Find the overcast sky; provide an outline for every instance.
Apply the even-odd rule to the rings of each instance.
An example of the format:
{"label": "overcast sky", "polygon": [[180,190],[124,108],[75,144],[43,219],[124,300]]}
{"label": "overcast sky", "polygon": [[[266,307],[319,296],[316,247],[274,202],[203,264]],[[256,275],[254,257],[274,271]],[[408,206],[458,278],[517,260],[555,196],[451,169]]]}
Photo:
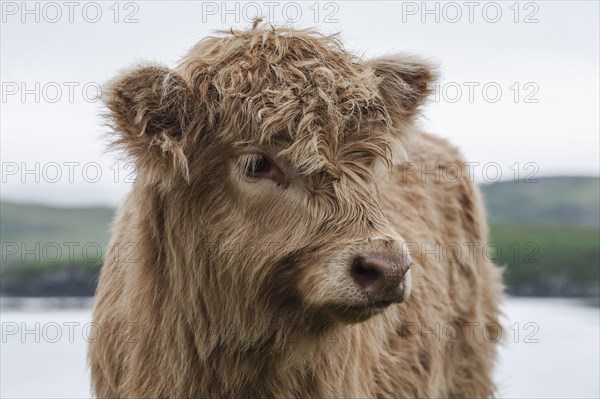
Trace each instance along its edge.
{"label": "overcast sky", "polygon": [[424,10],[422,2],[352,2],[294,3],[276,2],[224,3],[220,2],[131,2],[113,6],[113,2],[81,2],[70,8],[62,3],[29,3],[25,11],[21,2],[2,2],[1,55],[2,100],[1,118],[2,199],[65,204],[117,204],[130,186],[128,165],[122,164],[118,176],[113,165],[117,156],[106,153],[100,117],[101,103],[95,100],[96,89],[122,69],[144,59],[173,66],[190,46],[216,29],[248,26],[257,11],[275,24],[315,27],[326,33],[340,32],[348,50],[369,57],[386,53],[409,52],[425,56],[439,64],[442,75],[438,92],[426,109],[422,124],[430,131],[449,139],[474,163],[473,172],[478,182],[495,180],[496,165],[500,167],[503,179],[524,178],[531,173],[539,176],[577,174],[599,175],[599,2],[481,2],[427,3]]}

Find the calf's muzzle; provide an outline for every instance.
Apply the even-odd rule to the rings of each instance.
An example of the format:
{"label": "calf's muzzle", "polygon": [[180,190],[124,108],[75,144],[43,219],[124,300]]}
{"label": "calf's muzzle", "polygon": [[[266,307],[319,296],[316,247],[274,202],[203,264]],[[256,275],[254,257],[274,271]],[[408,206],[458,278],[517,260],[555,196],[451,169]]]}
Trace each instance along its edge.
{"label": "calf's muzzle", "polygon": [[354,282],[370,301],[378,301],[395,302],[401,300],[403,296],[403,292],[402,282],[412,263],[409,254],[360,253],[354,256],[351,262],[350,273]]}

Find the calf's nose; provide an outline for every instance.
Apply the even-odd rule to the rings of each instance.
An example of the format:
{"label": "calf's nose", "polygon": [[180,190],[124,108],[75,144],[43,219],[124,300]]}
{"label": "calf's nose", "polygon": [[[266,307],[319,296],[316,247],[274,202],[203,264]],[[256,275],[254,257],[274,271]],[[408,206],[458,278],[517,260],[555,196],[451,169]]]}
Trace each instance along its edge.
{"label": "calf's nose", "polygon": [[411,261],[409,255],[393,254],[385,254],[367,253],[357,255],[352,259],[350,273],[354,281],[362,291],[372,298],[386,298],[393,295],[398,289],[400,282],[411,266]]}

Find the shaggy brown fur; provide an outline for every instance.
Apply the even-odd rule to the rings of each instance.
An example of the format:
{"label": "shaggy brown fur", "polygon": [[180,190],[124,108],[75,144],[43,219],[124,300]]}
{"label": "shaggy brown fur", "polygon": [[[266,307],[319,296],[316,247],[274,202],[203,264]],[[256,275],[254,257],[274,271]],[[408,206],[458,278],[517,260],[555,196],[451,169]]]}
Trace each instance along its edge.
{"label": "shaggy brown fur", "polygon": [[[111,249],[100,278],[94,317],[98,327],[89,351],[94,391],[98,397],[244,397],[267,398],[446,397],[481,398],[493,395],[491,375],[496,349],[501,284],[499,271],[478,250],[466,251],[464,243],[486,243],[487,234],[484,211],[477,188],[468,181],[468,174],[457,151],[444,141],[416,130],[412,124],[436,74],[425,62],[404,55],[361,61],[344,50],[337,38],[315,33],[255,25],[251,30],[226,33],[199,41],[175,70],[150,65],[131,70],[112,83],[106,97],[117,144],[138,163],[138,179],[116,218]],[[413,262],[401,285],[406,301],[377,309],[351,279],[348,264],[358,252],[407,255],[410,250]],[[406,159],[427,170],[442,170],[449,165],[460,165],[463,174],[456,179],[423,178],[398,161]],[[253,175],[264,156],[275,166],[263,175]],[[438,244],[444,252],[429,253]]]}

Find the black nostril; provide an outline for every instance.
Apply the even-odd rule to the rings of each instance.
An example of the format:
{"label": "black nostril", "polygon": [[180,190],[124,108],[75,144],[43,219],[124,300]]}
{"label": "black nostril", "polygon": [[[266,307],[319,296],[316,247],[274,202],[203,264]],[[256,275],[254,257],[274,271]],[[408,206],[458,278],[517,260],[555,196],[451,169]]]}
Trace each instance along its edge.
{"label": "black nostril", "polygon": [[383,278],[380,270],[371,263],[367,262],[364,257],[358,255],[353,261],[351,267],[351,274],[356,283],[363,289],[367,290],[375,286],[377,282]]}

